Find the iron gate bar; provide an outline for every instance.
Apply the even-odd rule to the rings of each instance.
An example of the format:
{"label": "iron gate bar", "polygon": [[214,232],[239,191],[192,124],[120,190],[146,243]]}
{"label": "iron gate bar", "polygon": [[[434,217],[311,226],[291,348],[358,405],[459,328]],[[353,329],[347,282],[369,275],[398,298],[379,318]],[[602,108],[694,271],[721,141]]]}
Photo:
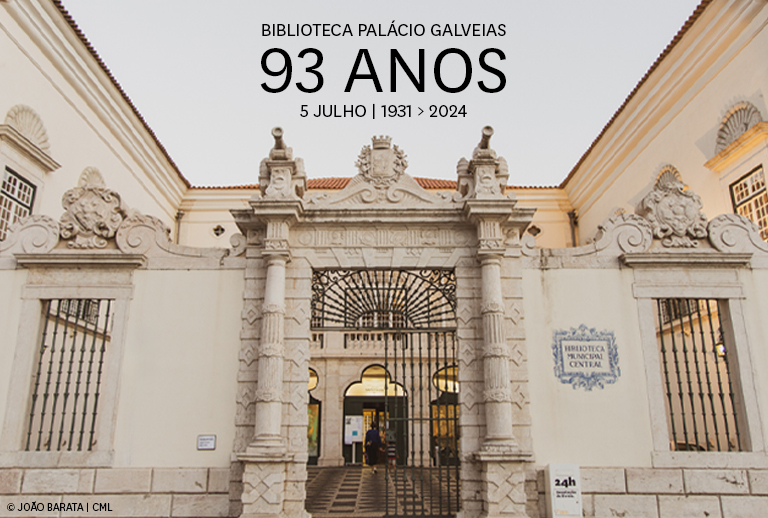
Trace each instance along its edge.
{"label": "iron gate bar", "polygon": [[[392,439],[402,456],[395,461],[399,469],[391,470],[386,454],[385,512],[387,517],[415,516],[452,517],[459,508],[460,496],[457,490],[455,506],[452,499],[452,487],[458,489],[459,481],[457,396],[448,393],[447,369],[452,366],[455,377],[456,347],[456,281],[454,269],[435,269],[327,270],[313,270],[311,327],[313,331],[337,330],[383,336],[385,378],[383,431],[385,439]],[[390,385],[400,385],[407,396],[390,399]],[[434,400],[431,387],[442,368],[446,380],[442,387],[436,385]],[[452,466],[456,483],[451,480]],[[427,387],[424,391],[425,376]]]}
{"label": "iron gate bar", "polygon": [[[735,447],[731,446],[730,440],[727,441],[729,446],[729,450],[734,449],[741,452],[741,446],[737,415],[736,414],[735,398],[728,359],[728,347],[725,346],[725,338],[722,334],[722,321],[720,317],[722,311],[718,302],[718,311],[717,315],[720,332],[723,342],[723,359],[727,375],[728,391],[728,396],[731,406],[732,420],[736,437],[736,442]],[[730,439],[730,434],[728,424],[729,420],[727,418],[725,423],[726,429],[726,436]],[[725,413],[725,399],[721,389],[721,400]],[[718,378],[719,376],[719,368],[718,370]],[[714,347],[716,350],[716,343]]]}
{"label": "iron gate bar", "polygon": [[[690,367],[690,363],[688,360],[688,346],[684,329],[682,300],[677,299],[676,304],[678,311],[681,332],[680,336],[682,352],[682,357],[684,361],[688,401],[690,405],[691,415],[695,417],[695,410],[694,389],[692,383],[692,379]],[[700,445],[697,420],[695,418],[692,420],[693,430],[693,435],[695,444]],[[690,313],[690,305],[688,300],[684,300],[687,306],[686,310]]]}
{"label": "iron gate bar", "polygon": [[[55,423],[56,412],[58,401],[63,365],[65,361],[65,357],[68,331],[70,324],[69,319],[71,315],[69,311],[65,311],[65,315],[66,317],[64,329],[64,335],[62,341],[62,346],[59,353],[58,371],[56,377],[53,399],[51,410],[51,418],[47,441],[48,443],[48,450],[50,450],[53,442],[53,438]],[[77,329],[75,325],[73,332],[73,340],[76,336]],[[52,354],[51,361],[54,359]]]}
{"label": "iron gate bar", "polygon": [[[704,435],[704,441],[708,449],[710,443],[709,428],[706,424],[706,404],[701,375],[701,368],[699,360],[698,350],[702,348],[702,360],[705,367],[707,363],[705,354],[703,354],[705,346],[703,340],[698,349],[696,343],[697,334],[694,328],[694,312],[690,310],[690,302],[689,304],[689,310],[687,315],[688,319],[688,329],[691,342],[691,348],[694,362],[696,377],[696,382],[698,390],[698,396],[704,421],[703,431]],[[698,316],[700,309],[700,302],[696,300],[695,308]],[[683,318],[681,315],[681,323]],[[699,325],[700,329],[703,326]]]}
{"label": "iron gate bar", "polygon": [[[458,413],[449,391],[453,387],[447,383],[447,371],[455,368],[457,342],[453,331],[430,332],[406,330],[391,330],[384,333],[385,371],[393,370],[391,378],[385,376],[385,409],[384,432],[387,439],[404,439],[404,454],[393,471],[388,462],[386,467],[385,512],[387,517],[416,516],[453,516],[460,506],[460,495],[458,491],[459,462],[456,433],[458,429]],[[398,384],[404,387],[411,399],[397,398],[391,404],[388,396],[390,384]],[[445,383],[439,384],[440,372],[446,377]],[[432,386],[438,380],[433,400]],[[430,431],[425,435],[425,427]],[[427,440],[430,436],[434,442]]]}
{"label": "iron gate bar", "polygon": [[[104,356],[106,349],[106,345],[107,331],[111,314],[111,300],[107,298],[107,304],[103,335],[100,350],[99,360],[93,407],[88,450],[91,450],[93,445],[93,438],[95,430],[95,424],[97,416],[97,410],[100,393],[100,384],[102,375]],[[88,384],[90,378],[91,370],[89,365],[89,369],[87,378],[84,408],[84,417],[87,408]],[[79,448],[82,446],[82,440],[84,429],[81,425]],[[101,301],[98,302],[100,306]]]}
{"label": "iron gate bar", "polygon": [[[701,325],[702,319],[701,306],[697,305],[697,317],[699,324],[702,357],[704,365],[707,389],[706,394],[708,398],[714,430],[715,440],[718,444],[720,434],[715,409],[714,396],[712,390],[711,377],[709,369],[709,362],[705,361],[707,352],[704,326]],[[712,338],[714,335],[714,330],[712,326],[710,307],[708,302],[706,306],[708,314],[708,321],[710,328]],[[716,344],[713,339],[713,353],[715,358],[717,357]],[[706,408],[703,412],[706,421]],[[708,434],[708,426],[704,429]],[[709,440],[706,441],[709,445]],[[704,403],[702,404],[705,409]]]}
{"label": "iron gate bar", "polygon": [[[72,345],[70,349],[69,367],[68,368],[62,407],[62,413],[59,428],[57,450],[61,449],[66,418],[67,404],[69,397],[69,391],[72,372],[77,341],[77,334],[78,326],[75,322],[72,338]],[[62,348],[62,360],[59,365],[59,374],[63,366],[63,357],[65,352]],[[51,418],[51,432],[53,431],[55,418]],[[77,304],[75,316],[79,310],[79,303]],[[87,335],[83,331],[83,340]],[[55,417],[55,401],[54,406],[53,414]],[[57,383],[56,392],[58,392],[58,378]],[[87,327],[87,320],[83,324]],[[69,307],[68,308],[68,315],[70,314]]]}

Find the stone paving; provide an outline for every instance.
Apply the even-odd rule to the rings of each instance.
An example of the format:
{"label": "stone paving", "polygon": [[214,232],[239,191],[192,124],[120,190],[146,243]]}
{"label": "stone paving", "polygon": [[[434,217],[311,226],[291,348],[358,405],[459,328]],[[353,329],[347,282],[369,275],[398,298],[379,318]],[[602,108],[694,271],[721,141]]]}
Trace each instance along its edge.
{"label": "stone paving", "polygon": [[409,515],[443,517],[455,516],[456,511],[458,488],[453,469],[450,477],[444,469],[440,477],[436,471],[427,469],[411,471],[400,471],[388,477],[383,466],[376,475],[369,468],[353,467],[308,467],[306,509],[316,518],[359,517],[384,517],[389,509],[390,516],[405,516]]}

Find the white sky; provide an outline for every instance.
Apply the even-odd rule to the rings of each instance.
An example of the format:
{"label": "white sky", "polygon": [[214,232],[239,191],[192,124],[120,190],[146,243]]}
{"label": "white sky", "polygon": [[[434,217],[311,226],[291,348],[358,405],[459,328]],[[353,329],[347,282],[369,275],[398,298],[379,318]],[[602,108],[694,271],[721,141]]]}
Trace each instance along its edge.
{"label": "white sky", "polygon": [[[372,135],[387,134],[408,156],[410,175],[455,180],[455,166],[460,157],[469,157],[485,124],[495,127],[492,147],[509,161],[512,185],[555,185],[562,181],[636,84],[693,11],[700,0],[551,0],[547,1],[487,0],[481,3],[438,0],[372,2],[359,0],[290,0],[263,2],[248,0],[134,0],[127,2],[96,0],[63,0],[64,4],[192,185],[232,185],[258,182],[258,164],[272,146],[271,127],[283,126],[286,142],[305,163],[309,178],[353,175],[360,148],[369,143]],[[451,47],[463,49],[473,61],[472,84],[460,94],[443,93],[431,73],[437,53]],[[261,23],[350,23],[353,37],[262,37]],[[265,92],[259,85],[266,81],[275,87],[283,78],[270,78],[261,70],[261,55],[272,46],[285,49],[294,61],[292,86],[277,95]],[[401,71],[397,93],[389,93],[389,49],[395,48],[415,70],[420,47],[425,49],[426,88],[419,94]],[[430,34],[432,24],[506,24],[505,37],[435,37]],[[343,91],[359,49],[368,48],[384,91],[377,94],[370,81],[358,80],[349,94]],[[357,36],[358,24],[380,24],[386,29],[392,23],[424,24],[427,31],[423,37],[391,37]],[[368,110],[367,118],[300,118],[302,103],[313,113],[319,105],[365,104]],[[300,93],[294,83],[303,81],[308,87],[316,83],[304,70],[315,58],[298,59],[298,52],[311,46],[323,52],[324,87],[315,94]],[[494,46],[506,54],[505,62],[490,55],[487,62],[505,73],[507,85],[500,93],[481,93],[476,81],[497,85],[498,79],[479,68],[479,52]],[[430,104],[465,105],[467,117],[438,119],[426,117]],[[412,118],[382,119],[380,104],[412,104]],[[455,86],[464,67],[456,56],[444,60],[445,83]],[[370,119],[371,104],[377,105],[377,120]],[[427,112],[416,118],[418,105]]]}

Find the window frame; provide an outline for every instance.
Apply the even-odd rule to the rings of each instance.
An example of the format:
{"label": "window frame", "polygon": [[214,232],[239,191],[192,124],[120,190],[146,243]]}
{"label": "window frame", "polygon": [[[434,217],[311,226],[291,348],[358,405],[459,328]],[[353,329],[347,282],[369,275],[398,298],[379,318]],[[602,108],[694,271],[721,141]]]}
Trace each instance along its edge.
{"label": "window frame", "polygon": [[[113,445],[118,406],[117,402],[127,326],[129,303],[133,296],[133,287],[129,284],[106,286],[88,285],[84,277],[81,284],[63,285],[59,286],[27,284],[22,289],[20,317],[16,347],[2,432],[0,436],[0,467],[108,467],[112,465],[114,457]],[[51,299],[74,299],[78,298],[99,299],[110,299],[114,301],[113,325],[109,353],[106,358],[99,403],[100,418],[97,423],[94,448],[90,451],[25,451],[25,439],[32,396],[31,388],[33,384],[43,324],[46,317],[44,313],[45,301]],[[88,270],[82,270],[75,277],[88,276]]]}
{"label": "window frame", "polygon": [[[3,177],[0,181],[0,196],[11,200],[15,204],[20,206],[28,210],[28,215],[34,214],[34,205],[37,194],[37,185],[6,165],[3,170]],[[13,176],[22,183],[30,187],[32,191],[31,198],[28,206],[11,194],[2,189],[2,186],[5,181],[6,175]],[[8,225],[8,229],[16,221],[10,220]],[[7,236],[0,236],[0,241],[3,240]],[[10,215],[13,219],[13,214]]]}
{"label": "window frame", "polygon": [[[692,265],[678,269],[665,263],[664,269],[635,267],[634,297],[637,303],[640,336],[644,356],[653,448],[652,457],[653,467],[733,468],[768,467],[756,390],[754,383],[744,304],[745,295],[738,271],[732,267],[706,269]],[[724,334],[733,345],[730,353],[731,369],[743,450],[739,452],[715,451],[694,452],[672,450],[661,361],[656,333],[656,298],[718,299]]]}
{"label": "window frame", "polygon": [[[757,197],[761,194],[766,194],[768,197],[768,185],[766,185],[765,172],[762,163],[753,168],[748,172],[729,184],[729,193],[734,214],[740,214],[739,208]],[[735,186],[757,172],[757,171],[761,171],[763,178],[763,186],[762,190],[752,194],[739,202],[736,201]],[[760,229],[760,222],[749,219],[758,226],[761,235],[766,235],[763,239],[768,241],[768,226],[764,229]]]}

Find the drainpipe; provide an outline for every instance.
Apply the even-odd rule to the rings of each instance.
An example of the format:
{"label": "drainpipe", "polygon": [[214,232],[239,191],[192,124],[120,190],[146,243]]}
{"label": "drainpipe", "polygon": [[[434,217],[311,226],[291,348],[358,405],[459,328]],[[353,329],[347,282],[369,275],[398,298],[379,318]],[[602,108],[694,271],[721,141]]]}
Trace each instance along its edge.
{"label": "drainpipe", "polygon": [[574,208],[574,210],[568,212],[567,214],[569,218],[570,227],[572,243],[573,248],[578,246],[577,227],[578,229],[578,217],[577,212]]}
{"label": "drainpipe", "polygon": [[179,240],[180,228],[181,220],[185,214],[182,210],[178,210],[176,216],[175,241],[174,239],[175,244],[179,244]]}

